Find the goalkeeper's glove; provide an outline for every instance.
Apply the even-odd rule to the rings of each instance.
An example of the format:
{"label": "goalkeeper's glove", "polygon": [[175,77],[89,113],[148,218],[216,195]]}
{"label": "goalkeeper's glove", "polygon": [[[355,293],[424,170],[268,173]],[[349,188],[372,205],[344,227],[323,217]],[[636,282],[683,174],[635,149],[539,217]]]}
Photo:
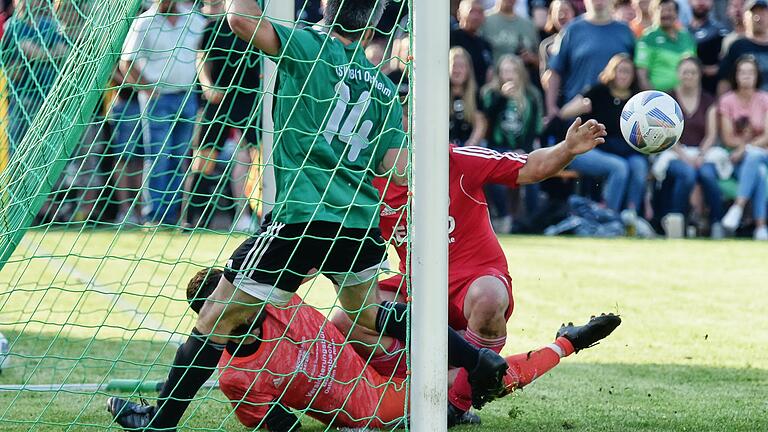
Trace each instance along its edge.
{"label": "goalkeeper's glove", "polygon": [[285,408],[280,403],[275,403],[265,417],[265,423],[269,432],[295,432],[300,430],[301,425],[296,416]]}

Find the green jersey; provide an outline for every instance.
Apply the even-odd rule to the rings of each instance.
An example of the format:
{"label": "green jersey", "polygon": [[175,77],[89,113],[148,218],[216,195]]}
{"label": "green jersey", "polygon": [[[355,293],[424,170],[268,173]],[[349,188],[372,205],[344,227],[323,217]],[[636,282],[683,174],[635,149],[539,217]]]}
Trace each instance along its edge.
{"label": "green jersey", "polygon": [[635,58],[636,67],[647,69],[649,78],[652,88],[662,91],[672,90],[677,84],[677,66],[682,58],[696,54],[696,44],[690,33],[684,29],[678,30],[674,38],[658,27],[652,27],[637,42]]}
{"label": "green jersey", "polygon": [[308,28],[300,29],[275,24],[273,26],[281,42],[280,56],[276,60],[278,67],[278,80],[273,115],[275,127],[275,142],[272,157],[274,166],[277,192],[273,216],[276,221],[287,223],[318,221],[337,222],[348,228],[377,228],[380,198],[371,182],[387,150],[402,148],[406,143],[402,123],[402,112],[395,85],[366,59],[363,47],[358,43],[346,45],[329,34]]}

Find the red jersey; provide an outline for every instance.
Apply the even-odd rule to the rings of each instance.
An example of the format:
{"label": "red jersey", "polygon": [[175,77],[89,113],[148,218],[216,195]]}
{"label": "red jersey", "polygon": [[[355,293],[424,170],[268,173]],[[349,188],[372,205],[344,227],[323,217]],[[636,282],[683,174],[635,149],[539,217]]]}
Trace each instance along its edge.
{"label": "red jersey", "polygon": [[[448,237],[449,265],[449,284],[466,279],[481,270],[492,268],[508,274],[506,258],[492,227],[483,188],[485,184],[494,183],[517,187],[518,173],[527,161],[527,155],[514,153],[501,153],[481,147],[459,147],[451,146],[449,150],[449,196],[450,200]],[[392,239],[400,259],[400,272],[405,273],[407,246],[405,242],[407,238],[407,218],[406,213],[408,202],[407,187],[387,183],[386,179],[376,178],[374,183],[383,199],[380,215],[380,228],[385,239]]]}
{"label": "red jersey", "polygon": [[283,406],[302,411],[326,424],[345,427],[364,427],[381,428],[403,417],[405,412],[406,387],[401,378],[383,377],[366,364],[337,328],[313,307],[302,302],[298,296],[294,296],[288,304],[280,308],[267,306],[267,316],[261,330],[261,344],[255,353],[244,357],[233,357],[226,349],[220,361],[220,388],[231,402],[241,423],[249,427],[256,427],[266,415],[274,401],[280,401]]}

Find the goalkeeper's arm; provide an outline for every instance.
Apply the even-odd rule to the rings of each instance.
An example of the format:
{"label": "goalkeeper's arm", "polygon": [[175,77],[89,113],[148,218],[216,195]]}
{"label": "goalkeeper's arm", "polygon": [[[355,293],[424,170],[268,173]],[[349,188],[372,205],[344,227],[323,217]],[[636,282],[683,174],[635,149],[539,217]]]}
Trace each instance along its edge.
{"label": "goalkeeper's arm", "polygon": [[295,432],[300,430],[300,423],[295,415],[278,403],[275,403],[267,414],[265,418],[266,427],[269,432]]}
{"label": "goalkeeper's arm", "polygon": [[248,42],[261,51],[268,55],[274,56],[279,54],[281,43],[272,25],[269,20],[265,19],[263,12],[255,0],[226,0],[227,13],[226,17],[229,24],[234,33],[240,38]]}

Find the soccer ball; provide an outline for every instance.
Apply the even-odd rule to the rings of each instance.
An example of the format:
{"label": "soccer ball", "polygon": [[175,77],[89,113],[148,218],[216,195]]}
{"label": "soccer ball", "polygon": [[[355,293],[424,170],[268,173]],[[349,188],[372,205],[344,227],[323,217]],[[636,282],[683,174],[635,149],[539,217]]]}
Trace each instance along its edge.
{"label": "soccer ball", "polygon": [[682,111],[678,104],[672,97],[665,93],[651,90],[641,92],[634,96],[627,102],[622,111],[620,122],[621,131],[623,136],[629,145],[639,152],[646,154],[653,154],[661,152],[671,147],[678,142],[684,127],[684,119]]}

